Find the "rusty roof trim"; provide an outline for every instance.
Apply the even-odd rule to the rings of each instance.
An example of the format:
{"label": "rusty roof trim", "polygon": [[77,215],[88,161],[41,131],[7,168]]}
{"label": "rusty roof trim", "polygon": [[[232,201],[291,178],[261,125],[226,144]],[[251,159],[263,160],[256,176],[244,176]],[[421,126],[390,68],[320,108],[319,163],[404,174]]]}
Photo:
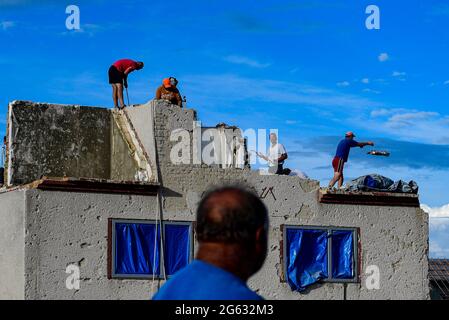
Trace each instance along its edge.
{"label": "rusty roof trim", "polygon": [[160,186],[158,183],[153,183],[134,181],[118,181],[102,179],[63,177],[43,177],[43,178],[23,186],[22,188],[52,191],[81,192],[96,193],[119,194],[145,195],[156,196]]}
{"label": "rusty roof trim", "polygon": [[385,192],[351,192],[338,190],[332,191],[320,189],[318,195],[318,202],[326,204],[340,204],[359,205],[403,207],[418,207],[420,206],[418,194],[397,193]]}

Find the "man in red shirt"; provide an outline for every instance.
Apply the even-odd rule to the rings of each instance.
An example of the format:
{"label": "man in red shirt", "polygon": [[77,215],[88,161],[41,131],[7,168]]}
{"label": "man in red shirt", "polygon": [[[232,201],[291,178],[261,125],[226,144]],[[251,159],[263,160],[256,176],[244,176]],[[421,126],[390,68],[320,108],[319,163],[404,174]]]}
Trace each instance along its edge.
{"label": "man in red shirt", "polygon": [[[109,77],[109,82],[112,86],[113,91],[112,95],[114,103],[114,108],[121,109],[125,107],[123,96],[123,87],[128,88],[127,78],[129,73],[143,68],[144,64],[143,62],[137,62],[130,59],[122,59],[113,63],[109,69],[108,73]],[[121,102],[119,107],[118,102]]]}

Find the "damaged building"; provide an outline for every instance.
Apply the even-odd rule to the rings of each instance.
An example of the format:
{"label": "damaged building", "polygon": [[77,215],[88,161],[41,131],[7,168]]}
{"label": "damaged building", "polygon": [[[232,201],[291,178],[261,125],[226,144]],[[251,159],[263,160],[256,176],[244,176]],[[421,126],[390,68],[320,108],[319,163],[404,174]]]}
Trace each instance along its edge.
{"label": "damaged building", "polygon": [[[166,280],[193,259],[197,247],[194,224],[196,207],[203,194],[209,187],[225,183],[243,183],[252,187],[268,208],[270,219],[268,256],[262,269],[249,280],[249,287],[267,299],[429,299],[428,262],[428,215],[420,209],[418,195],[380,192],[326,192],[320,189],[319,182],[294,176],[262,175],[249,167],[245,141],[237,128],[221,125],[216,128],[200,128],[195,110],[181,108],[163,101],[152,101],[120,111],[102,108],[13,101],[9,106],[6,141],[5,185],[0,192],[0,299],[149,299]],[[208,129],[216,129],[212,147],[214,161],[204,161],[200,155],[209,146],[202,138]],[[74,275],[79,275],[79,286],[69,286]],[[189,138],[184,147],[177,151],[183,136]],[[317,246],[323,248],[318,256],[312,253]]]}

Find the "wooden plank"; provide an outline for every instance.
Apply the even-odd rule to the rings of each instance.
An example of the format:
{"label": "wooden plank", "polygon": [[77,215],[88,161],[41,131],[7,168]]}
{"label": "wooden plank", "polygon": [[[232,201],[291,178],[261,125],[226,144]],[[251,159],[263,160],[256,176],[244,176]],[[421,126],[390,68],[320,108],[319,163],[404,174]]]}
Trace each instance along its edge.
{"label": "wooden plank", "polygon": [[326,204],[343,204],[358,205],[381,206],[404,207],[420,207],[419,199],[417,195],[384,193],[379,192],[371,193],[343,193],[345,192],[332,193],[326,192],[324,193],[320,191],[319,194],[319,202]]}
{"label": "wooden plank", "polygon": [[145,195],[149,195],[156,196],[159,188],[158,184],[151,183],[135,182],[123,181],[119,182],[99,179],[77,179],[68,177],[58,178],[51,178],[45,177],[42,179],[34,182],[28,185],[28,187],[42,190],[53,191],[81,192],[94,193],[122,194]]}

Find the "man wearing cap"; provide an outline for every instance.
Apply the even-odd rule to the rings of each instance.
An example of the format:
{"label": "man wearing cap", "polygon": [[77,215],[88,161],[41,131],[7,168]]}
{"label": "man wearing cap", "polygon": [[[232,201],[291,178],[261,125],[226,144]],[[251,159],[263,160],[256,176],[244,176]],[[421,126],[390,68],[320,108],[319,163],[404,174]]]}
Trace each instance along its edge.
{"label": "man wearing cap", "polygon": [[329,182],[329,189],[333,187],[338,180],[338,187],[341,188],[343,184],[344,178],[343,173],[344,163],[347,162],[349,156],[350,148],[357,147],[362,148],[367,145],[374,146],[374,143],[370,141],[368,142],[358,142],[354,140],[355,134],[350,131],[345,134],[345,139],[341,140],[338,145],[337,149],[336,154],[332,162],[332,165],[334,169],[334,175],[333,179]]}
{"label": "man wearing cap", "polygon": [[125,106],[123,96],[123,88],[128,88],[127,78],[130,73],[136,70],[140,70],[144,67],[144,63],[139,61],[134,61],[130,59],[122,59],[113,63],[110,67],[108,73],[109,79],[109,83],[111,84],[113,91],[112,95],[114,103],[114,108],[123,109]]}
{"label": "man wearing cap", "polygon": [[177,86],[178,82],[176,78],[172,77],[168,78],[163,79],[163,84],[157,89],[156,94],[156,100],[161,100],[159,99],[167,100],[173,104],[177,105],[182,108],[182,102],[183,102],[179,91],[176,86]]}

